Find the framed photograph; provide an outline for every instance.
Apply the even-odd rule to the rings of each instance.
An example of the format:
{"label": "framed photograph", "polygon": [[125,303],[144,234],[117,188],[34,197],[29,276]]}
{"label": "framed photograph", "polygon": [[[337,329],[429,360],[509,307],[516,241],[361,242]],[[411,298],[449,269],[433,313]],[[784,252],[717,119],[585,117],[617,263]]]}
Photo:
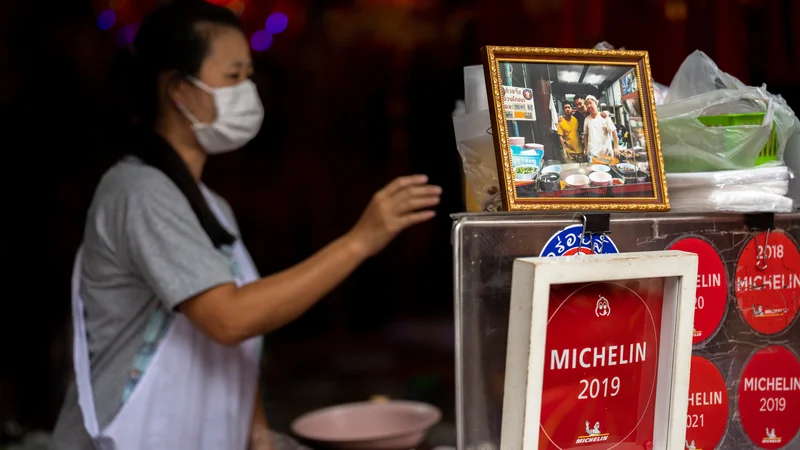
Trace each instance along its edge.
{"label": "framed photograph", "polygon": [[694,306],[698,265],[698,255],[679,251],[661,251],[555,258],[546,257],[517,259],[513,268],[501,435],[501,450],[604,448],[674,449],[683,447],[687,423],[690,366],[692,349]]}
{"label": "framed photograph", "polygon": [[503,206],[504,210],[669,211],[669,204],[648,55],[645,51],[496,47],[483,48],[491,117]]}

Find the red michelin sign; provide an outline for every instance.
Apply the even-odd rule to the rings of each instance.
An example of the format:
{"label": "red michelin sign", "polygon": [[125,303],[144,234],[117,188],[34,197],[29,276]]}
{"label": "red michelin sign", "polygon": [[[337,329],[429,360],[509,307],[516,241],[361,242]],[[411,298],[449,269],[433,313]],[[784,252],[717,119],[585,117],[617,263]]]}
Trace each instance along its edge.
{"label": "red michelin sign", "polygon": [[542,400],[539,449],[598,448],[593,446],[602,443],[603,448],[646,448],[652,445],[655,398],[664,283],[663,278],[614,282],[584,283],[552,286],[550,294]]}
{"label": "red michelin sign", "polygon": [[794,439],[800,428],[800,359],[784,346],[774,345],[758,350],[747,363],[743,371],[738,390],[738,407],[742,427],[749,438],[758,448],[766,449],[797,448],[788,446]]}
{"label": "red michelin sign", "polygon": [[712,337],[724,318],[728,296],[728,279],[722,259],[712,245],[705,240],[697,237],[690,237],[681,239],[670,246],[668,250],[678,250],[698,254],[698,269],[693,332],[693,344],[696,345],[706,341]]}
{"label": "red michelin sign", "polygon": [[711,362],[700,356],[693,356],[691,362],[690,391],[688,407],[686,438],[686,450],[712,450],[717,448],[721,441],[728,426],[729,410],[729,401],[726,383],[718,368]]}
{"label": "red michelin sign", "polygon": [[736,270],[736,297],[741,314],[745,321],[757,332],[766,335],[776,335],[786,331],[793,322],[800,308],[800,254],[794,242],[786,234],[779,232],[771,232],[767,237],[767,233],[760,233],[747,243],[738,260]]}

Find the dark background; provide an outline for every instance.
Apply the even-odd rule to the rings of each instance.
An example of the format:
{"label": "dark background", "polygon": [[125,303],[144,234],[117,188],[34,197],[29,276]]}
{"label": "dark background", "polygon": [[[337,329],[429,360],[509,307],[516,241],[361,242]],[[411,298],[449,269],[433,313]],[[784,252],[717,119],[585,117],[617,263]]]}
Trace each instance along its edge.
{"label": "dark background", "polygon": [[[463,210],[460,171],[450,117],[456,100],[463,96],[463,65],[478,64],[482,45],[592,47],[603,39],[618,47],[649,50],[654,79],[667,85],[685,57],[696,48],[705,51],[725,70],[749,84],[768,83],[768,88],[797,106],[800,77],[800,2],[787,0],[335,0],[244,0],[243,20],[250,34],[259,30],[270,13],[281,10],[290,18],[287,30],[275,36],[272,47],[255,55],[260,89],[267,112],[263,133],[246,149],[211,159],[205,181],[228,199],[237,214],[247,244],[262,273],[276,272],[301,260],[349,229],[374,191],[397,175],[423,171],[446,189],[437,219],[407,232],[300,320],[268,337],[265,367],[273,423],[281,429],[303,411],[336,402],[358,400],[373,394],[422,399],[445,409],[445,423],[452,423],[454,402],[450,225],[448,214]],[[116,157],[107,144],[118,121],[119,101],[108,81],[108,69],[118,47],[116,30],[139,20],[156,2],[152,0],[115,0],[112,6],[119,8],[117,27],[100,31],[96,16],[109,7],[108,0],[0,1],[0,129],[3,135],[5,268],[0,323],[0,422],[14,418],[28,429],[51,427],[71,373],[69,317],[69,276],[89,200],[100,175]]]}

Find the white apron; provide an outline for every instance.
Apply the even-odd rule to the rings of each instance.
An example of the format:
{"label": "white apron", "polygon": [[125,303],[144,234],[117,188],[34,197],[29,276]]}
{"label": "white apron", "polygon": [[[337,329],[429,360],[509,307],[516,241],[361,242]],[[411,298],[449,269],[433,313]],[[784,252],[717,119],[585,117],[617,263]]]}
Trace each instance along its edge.
{"label": "white apron", "polygon": [[[208,338],[182,314],[176,314],[167,333],[160,342],[149,365],[131,394],[107,428],[99,429],[92,389],[83,300],[80,295],[81,248],[76,257],[72,281],[72,309],[74,328],[74,361],[79,405],[82,412],[85,427],[98,450],[245,450],[248,445],[261,353],[261,337],[253,338],[235,347],[225,347]],[[255,281],[258,277],[255,266],[240,239],[233,246],[233,259],[239,265],[241,277],[236,279],[239,286]],[[200,187],[216,218],[229,230],[235,230],[205,186]]]}

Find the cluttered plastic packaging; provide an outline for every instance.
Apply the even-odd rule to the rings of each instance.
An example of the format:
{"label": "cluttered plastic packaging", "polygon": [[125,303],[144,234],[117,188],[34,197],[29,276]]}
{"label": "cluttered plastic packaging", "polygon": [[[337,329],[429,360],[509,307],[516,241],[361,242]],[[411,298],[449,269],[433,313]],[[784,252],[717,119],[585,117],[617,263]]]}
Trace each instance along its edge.
{"label": "cluttered plastic packaging", "polygon": [[484,71],[481,65],[464,67],[465,100],[453,115],[453,122],[458,151],[462,160],[462,164],[467,183],[471,190],[482,211],[499,211],[501,207],[498,172],[493,138],[491,134],[491,121],[486,89]]}
{"label": "cluttered plastic packaging", "polygon": [[734,77],[720,70],[714,62],[701,51],[695,51],[683,63],[674,78],[664,104],[657,108],[663,155],[667,172],[699,172],[744,169],[750,169],[763,164],[780,164],[787,142],[795,127],[795,116],[792,110],[781,96],[770,94],[765,87],[748,87]]}
{"label": "cluttered plastic packaging", "polygon": [[799,151],[794,140],[800,130],[795,114],[782,97],[768,92],[766,86],[756,87],[747,86],[731,75],[724,72],[703,52],[697,50],[686,59],[675,76],[664,104],[658,107],[659,128],[672,212],[789,212],[795,208],[795,202],[788,195],[794,175],[792,169],[784,165],[785,153]]}

